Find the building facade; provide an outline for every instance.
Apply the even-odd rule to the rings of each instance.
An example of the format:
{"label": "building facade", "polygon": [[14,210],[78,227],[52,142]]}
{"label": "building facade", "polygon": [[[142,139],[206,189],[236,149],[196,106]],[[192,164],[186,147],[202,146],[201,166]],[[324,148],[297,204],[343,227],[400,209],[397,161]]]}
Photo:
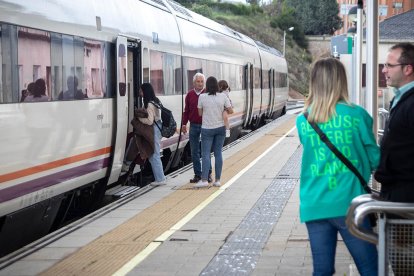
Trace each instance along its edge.
{"label": "building facade", "polygon": [[[378,6],[379,10],[378,12],[379,18],[379,22],[385,19],[408,11],[414,8],[414,0],[378,0]],[[335,35],[343,34],[347,32],[349,28],[353,27],[353,23],[348,19],[348,15],[349,11],[352,7],[356,6],[359,0],[337,0],[339,8],[339,16],[343,22],[343,27],[336,32]],[[367,1],[364,1],[364,10]]]}

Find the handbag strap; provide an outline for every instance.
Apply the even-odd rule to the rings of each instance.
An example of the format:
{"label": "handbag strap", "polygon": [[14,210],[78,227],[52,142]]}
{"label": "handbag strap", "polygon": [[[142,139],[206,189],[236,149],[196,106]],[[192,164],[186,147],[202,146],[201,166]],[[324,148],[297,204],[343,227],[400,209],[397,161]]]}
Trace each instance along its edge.
{"label": "handbag strap", "polygon": [[[161,102],[158,104],[153,101],[148,102],[151,103],[156,107],[159,109],[161,109],[163,107]],[[162,131],[162,130],[160,126],[159,126],[157,122],[156,123],[154,119],[154,123],[160,131],[161,133]]]}
{"label": "handbag strap", "polygon": [[364,189],[367,193],[372,193],[371,189],[367,184],[363,177],[360,173],[350,161],[336,148],[328,138],[326,135],[319,127],[315,122],[310,122],[308,119],[308,114],[307,110],[304,114],[304,115],[308,122],[316,132],[319,136],[320,138],[337,157],[357,176],[360,182]]}

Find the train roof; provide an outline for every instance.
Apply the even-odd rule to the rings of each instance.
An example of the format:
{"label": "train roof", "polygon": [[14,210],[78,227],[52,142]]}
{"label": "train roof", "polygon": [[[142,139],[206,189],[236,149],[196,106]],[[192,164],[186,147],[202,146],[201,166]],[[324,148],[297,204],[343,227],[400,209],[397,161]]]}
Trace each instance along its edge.
{"label": "train roof", "polygon": [[283,57],[283,54],[279,51],[278,50],[267,45],[262,43],[263,42],[257,41],[255,41],[255,42],[260,49],[268,52],[273,54],[277,56]]}

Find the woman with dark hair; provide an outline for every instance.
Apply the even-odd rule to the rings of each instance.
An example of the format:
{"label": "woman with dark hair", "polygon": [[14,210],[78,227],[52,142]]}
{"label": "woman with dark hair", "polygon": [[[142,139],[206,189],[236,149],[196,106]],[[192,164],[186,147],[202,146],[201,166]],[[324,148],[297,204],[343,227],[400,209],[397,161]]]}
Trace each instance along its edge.
{"label": "woman with dark hair", "polygon": [[222,155],[222,148],[224,143],[226,132],[223,117],[223,112],[226,110],[228,114],[232,114],[233,112],[229,98],[223,93],[217,93],[219,90],[217,79],[213,77],[209,77],[206,82],[206,92],[200,95],[198,102],[198,111],[200,116],[202,116],[201,137],[202,159],[202,179],[193,186],[196,188],[208,187],[208,175],[211,158],[210,152],[213,151],[215,158],[215,182],[212,184],[217,187],[221,185],[220,180],[223,162]]}
{"label": "woman with dark hair", "polygon": [[143,98],[143,105],[149,116],[145,118],[137,118],[143,123],[149,125],[153,125],[154,133],[154,152],[149,158],[155,181],[149,185],[155,186],[166,185],[166,178],[163,171],[163,165],[161,161],[160,152],[160,143],[162,138],[160,129],[161,125],[161,113],[158,107],[160,103],[159,99],[156,97],[152,85],[149,83],[143,83],[140,88],[139,92],[139,96]]}

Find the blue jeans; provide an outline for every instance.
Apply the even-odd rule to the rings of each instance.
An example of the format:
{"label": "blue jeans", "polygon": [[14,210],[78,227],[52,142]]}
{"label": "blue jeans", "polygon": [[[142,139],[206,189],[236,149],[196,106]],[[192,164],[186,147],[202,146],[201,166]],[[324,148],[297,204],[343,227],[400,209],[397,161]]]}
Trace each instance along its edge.
{"label": "blue jeans", "polygon": [[213,129],[206,129],[202,128],[201,130],[202,144],[201,142],[202,154],[202,163],[203,167],[202,172],[202,179],[207,181],[208,177],[208,171],[209,165],[211,168],[211,151],[213,151],[215,158],[215,179],[218,180],[220,179],[223,165],[222,150],[224,144],[225,136],[225,126]]}
{"label": "blue jeans", "polygon": [[[354,236],[349,232],[345,223],[345,217],[339,217],[335,218],[331,218],[306,222],[306,226],[308,231],[313,260],[313,276],[332,276],[335,272],[335,257],[337,242],[337,233],[340,233],[345,244],[351,254],[361,276],[374,276],[378,275],[378,257],[377,250],[375,245],[360,239]],[[371,229],[371,227],[368,219],[365,219],[363,226],[364,228]]]}
{"label": "blue jeans", "polygon": [[[166,179],[164,174],[162,160],[161,162],[160,151],[160,144],[162,136],[160,130],[154,122],[153,126],[154,130],[154,153],[149,157],[149,161],[151,165],[152,171],[156,182],[160,182],[165,180]],[[158,121],[158,125],[161,126],[161,121]]]}
{"label": "blue jeans", "polygon": [[[201,124],[195,124],[191,123],[190,125],[189,136],[190,147],[191,151],[191,155],[193,166],[194,174],[200,177],[201,177],[202,173],[201,156],[200,144],[201,128]],[[211,163],[209,167],[209,171],[211,174]]]}

